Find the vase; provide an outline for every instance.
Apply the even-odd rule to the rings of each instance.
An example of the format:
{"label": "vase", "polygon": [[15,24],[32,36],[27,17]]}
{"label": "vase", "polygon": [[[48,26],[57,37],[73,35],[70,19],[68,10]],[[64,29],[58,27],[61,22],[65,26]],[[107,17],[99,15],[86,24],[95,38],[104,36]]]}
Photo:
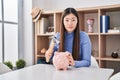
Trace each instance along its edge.
{"label": "vase", "polygon": [[93,31],[93,29],[94,19],[87,19],[88,31],[88,33],[92,33]]}

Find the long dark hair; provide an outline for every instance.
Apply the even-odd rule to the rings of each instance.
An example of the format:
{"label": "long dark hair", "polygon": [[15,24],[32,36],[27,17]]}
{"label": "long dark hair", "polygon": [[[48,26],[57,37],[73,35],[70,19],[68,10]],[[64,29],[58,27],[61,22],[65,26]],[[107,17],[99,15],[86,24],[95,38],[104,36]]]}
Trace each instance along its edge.
{"label": "long dark hair", "polygon": [[79,51],[80,45],[80,36],[79,23],[79,19],[77,11],[73,8],[66,8],[63,13],[61,19],[60,33],[60,43],[59,50],[60,52],[64,52],[65,50],[63,49],[65,49],[64,45],[65,35],[64,35],[66,30],[64,24],[64,17],[68,15],[68,14],[72,14],[71,13],[77,17],[77,24],[75,29],[74,32],[73,44],[72,51],[72,55],[74,60],[78,60],[79,59],[79,55],[80,49]]}

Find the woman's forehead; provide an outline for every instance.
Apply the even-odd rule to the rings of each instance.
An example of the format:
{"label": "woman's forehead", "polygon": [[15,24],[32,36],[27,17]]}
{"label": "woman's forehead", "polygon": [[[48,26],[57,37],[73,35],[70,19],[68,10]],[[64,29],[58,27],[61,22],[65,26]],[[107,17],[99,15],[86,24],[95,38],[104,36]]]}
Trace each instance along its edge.
{"label": "woman's forehead", "polygon": [[70,19],[73,18],[73,19],[76,18],[78,18],[73,14],[71,13],[67,15],[63,18],[69,19],[70,17]]}

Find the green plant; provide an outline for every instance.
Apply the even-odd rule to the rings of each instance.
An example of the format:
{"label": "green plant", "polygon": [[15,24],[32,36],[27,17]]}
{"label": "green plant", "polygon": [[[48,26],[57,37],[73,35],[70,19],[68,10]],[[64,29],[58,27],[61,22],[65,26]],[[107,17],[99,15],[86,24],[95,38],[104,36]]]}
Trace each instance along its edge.
{"label": "green plant", "polygon": [[26,63],[23,59],[20,59],[16,61],[16,65],[17,69],[20,69],[25,67]]}
{"label": "green plant", "polygon": [[11,69],[13,69],[13,66],[12,62],[8,61],[4,62],[5,66],[6,65]]}

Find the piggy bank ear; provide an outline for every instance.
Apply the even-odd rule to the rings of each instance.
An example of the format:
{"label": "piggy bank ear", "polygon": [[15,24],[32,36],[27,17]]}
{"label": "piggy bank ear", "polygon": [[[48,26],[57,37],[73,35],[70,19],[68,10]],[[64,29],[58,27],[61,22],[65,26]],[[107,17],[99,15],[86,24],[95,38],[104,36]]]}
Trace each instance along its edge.
{"label": "piggy bank ear", "polygon": [[66,52],[67,56],[70,56],[70,52],[66,51],[65,54]]}
{"label": "piggy bank ear", "polygon": [[56,51],[55,50],[54,55],[58,55],[58,52]]}

